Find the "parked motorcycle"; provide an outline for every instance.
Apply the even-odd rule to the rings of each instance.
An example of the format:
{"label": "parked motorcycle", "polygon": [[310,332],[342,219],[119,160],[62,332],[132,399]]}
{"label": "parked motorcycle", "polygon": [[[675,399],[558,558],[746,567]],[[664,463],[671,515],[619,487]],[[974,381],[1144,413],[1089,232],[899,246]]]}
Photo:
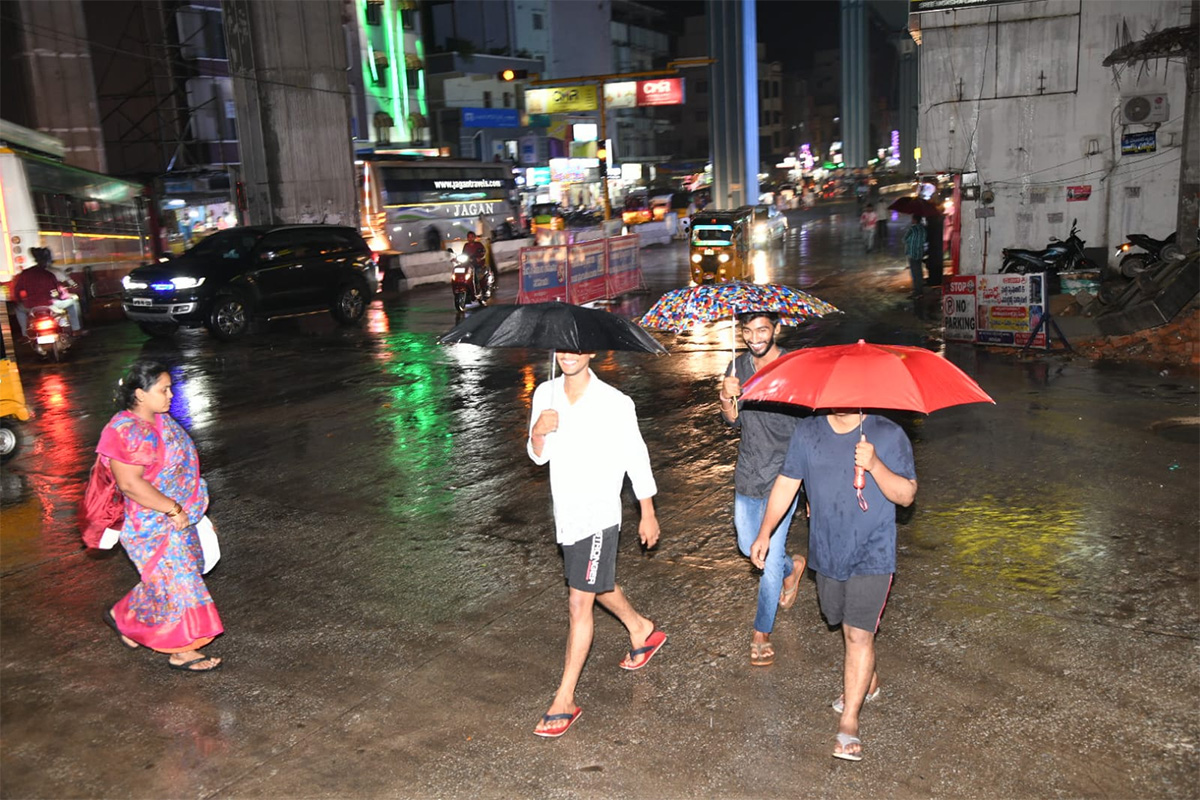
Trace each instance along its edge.
{"label": "parked motorcycle", "polygon": [[[1141,233],[1128,234],[1126,242],[1117,247],[1115,256],[1120,257],[1119,268],[1121,275],[1127,278],[1134,278],[1155,263],[1165,260],[1180,250],[1176,243],[1176,233],[1172,232],[1167,238],[1159,240]],[[1142,252],[1136,252],[1132,248],[1141,248]]]}
{"label": "parked motorcycle", "polygon": [[26,338],[39,357],[46,358],[52,356],[55,361],[60,361],[71,345],[73,335],[68,314],[65,310],[47,306],[36,306],[28,311]]}
{"label": "parked motorcycle", "polygon": [[1052,238],[1049,246],[1042,250],[1032,250],[1012,248],[1004,248],[1001,273],[1025,274],[1034,273],[1047,273],[1052,294],[1056,289],[1059,274],[1065,272],[1098,270],[1097,265],[1084,255],[1085,241],[1078,236],[1077,219],[1072,221],[1071,231],[1067,240]]}
{"label": "parked motorcycle", "polygon": [[451,281],[455,310],[461,314],[469,304],[476,302],[485,306],[494,293],[495,276],[486,265],[473,260],[465,253],[453,254],[453,267]]}

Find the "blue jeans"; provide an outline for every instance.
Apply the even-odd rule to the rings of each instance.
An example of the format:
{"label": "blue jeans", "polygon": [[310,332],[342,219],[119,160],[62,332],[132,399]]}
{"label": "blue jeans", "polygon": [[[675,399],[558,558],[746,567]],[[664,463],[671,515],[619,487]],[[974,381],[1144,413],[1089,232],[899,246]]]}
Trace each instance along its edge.
{"label": "blue jeans", "polygon": [[[793,570],[793,562],[786,552],[786,539],[793,515],[796,509],[797,499],[793,499],[791,506],[771,537],[769,549],[759,586],[757,609],[754,626],[756,631],[768,634],[772,631],[784,579],[790,576]],[[735,493],[734,518],[739,548],[743,555],[749,556],[751,546],[757,537],[765,512],[768,498],[754,498]]]}

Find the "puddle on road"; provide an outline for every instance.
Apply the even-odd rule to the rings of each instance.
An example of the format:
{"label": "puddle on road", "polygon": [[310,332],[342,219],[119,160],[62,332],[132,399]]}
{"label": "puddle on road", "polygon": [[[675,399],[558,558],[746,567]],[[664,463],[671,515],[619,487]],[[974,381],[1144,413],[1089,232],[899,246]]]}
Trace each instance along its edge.
{"label": "puddle on road", "polygon": [[979,499],[955,508],[937,511],[925,510],[925,517],[947,532],[947,544],[952,550],[950,560],[964,580],[980,589],[996,587],[1054,597],[1078,583],[1079,578],[1070,576],[1064,566],[1072,561],[1087,562],[1100,553],[1095,546],[1087,544],[1083,535],[1086,523],[1083,509],[1062,497],[1042,506],[1022,506],[1007,498],[984,495]]}

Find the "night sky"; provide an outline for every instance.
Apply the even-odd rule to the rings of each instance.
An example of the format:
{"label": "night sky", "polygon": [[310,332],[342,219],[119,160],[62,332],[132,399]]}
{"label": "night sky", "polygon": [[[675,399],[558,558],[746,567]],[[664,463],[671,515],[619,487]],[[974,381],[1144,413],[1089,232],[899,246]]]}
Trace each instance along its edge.
{"label": "night sky", "polygon": [[[813,50],[839,48],[839,0],[757,0],[757,17],[758,41],[767,45],[767,60],[781,61],[787,71],[801,70],[811,65]],[[705,4],[696,0],[646,0],[646,5],[665,10],[670,18],[669,23],[674,30],[682,30],[681,16],[691,16],[703,13]]]}

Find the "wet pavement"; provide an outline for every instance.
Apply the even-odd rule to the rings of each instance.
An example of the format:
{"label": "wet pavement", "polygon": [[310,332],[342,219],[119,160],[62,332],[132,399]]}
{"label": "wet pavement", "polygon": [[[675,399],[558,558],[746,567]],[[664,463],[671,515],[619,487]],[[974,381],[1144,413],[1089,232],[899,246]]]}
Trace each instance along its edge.
{"label": "wet pavement", "polygon": [[[660,546],[642,553],[629,503],[618,574],[633,603],[670,634],[653,664],[634,674],[616,668],[629,643],[616,620],[598,611],[595,643],[576,698],[586,713],[563,739],[546,741],[530,735],[558,683],[566,630],[566,601],[550,515],[547,473],[524,455],[524,433],[532,390],[546,375],[547,355],[435,344],[454,321],[448,287],[426,287],[376,304],[362,329],[339,329],[325,316],[283,320],[232,346],[190,332],[169,343],[147,340],[129,323],[99,327],[60,365],[22,363],[25,392],[40,414],[0,484],[0,792],[5,797],[755,798],[760,797],[1193,797],[1200,793],[1200,674],[1198,667],[1198,446],[1194,425],[1164,426],[1164,420],[1197,418],[1197,375],[952,346],[943,350],[998,401],[901,419],[913,440],[920,486],[915,507],[902,518],[898,572],[877,645],[883,694],[862,713],[863,763],[830,759],[837,718],[828,705],[840,692],[841,638],[822,623],[811,579],[776,623],[774,666],[751,669],[747,653],[757,582],[734,542],[730,513],[736,441],[717,420],[716,377],[729,361],[730,330],[722,325],[662,339],[671,356],[602,355],[593,367],[636,401],[659,486]],[[123,552],[95,558],[81,548],[73,515],[121,367],[139,355],[161,358],[172,366],[178,395],[173,412],[197,443],[225,556],[207,580],[228,632],[207,650],[226,659],[218,674],[186,675],[166,669],[164,657],[122,649],[99,615],[137,581]],[[793,233],[763,277],[801,285],[847,314],[787,333],[785,345],[872,340],[943,347],[906,304],[907,279],[893,223],[891,253],[862,254],[850,208],[793,214]],[[643,250],[648,290],[618,307],[632,315],[687,279],[684,246]],[[789,547],[806,550],[806,525],[796,522]],[[515,278],[503,275],[500,300],[515,295]]]}

